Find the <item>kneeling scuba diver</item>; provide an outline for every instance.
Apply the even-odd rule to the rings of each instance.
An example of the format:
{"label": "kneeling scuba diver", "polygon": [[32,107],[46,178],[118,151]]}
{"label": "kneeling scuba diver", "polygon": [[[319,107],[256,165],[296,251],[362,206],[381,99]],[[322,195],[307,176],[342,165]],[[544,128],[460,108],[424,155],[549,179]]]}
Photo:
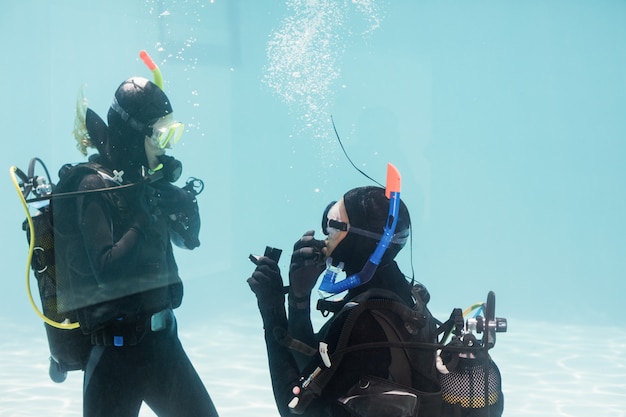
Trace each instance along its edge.
{"label": "kneeling scuba diver", "polygon": [[[455,415],[446,413],[446,403],[442,401],[440,375],[436,367],[437,350],[446,349],[437,339],[442,330],[428,309],[429,294],[425,287],[413,280],[407,281],[394,259],[409,238],[410,221],[407,208],[400,199],[399,173],[391,164],[388,168],[387,187],[360,187],[345,194],[342,200],[330,204],[323,215],[322,229],[329,237],[324,241],[315,240],[313,231],[308,232],[295,244],[289,271],[288,304],[289,315],[285,312],[282,279],[276,261],[263,256],[257,260],[258,265],[248,282],[257,299],[264,325],[270,373],[276,402],[281,416],[300,414],[313,417],[324,416],[384,416],[394,417]],[[329,301],[327,295],[318,301],[318,309],[326,315],[330,312],[334,314],[315,335],[310,318],[310,293],[322,271],[321,293],[333,295],[348,291],[341,301]],[[346,279],[338,279],[342,269]]]}

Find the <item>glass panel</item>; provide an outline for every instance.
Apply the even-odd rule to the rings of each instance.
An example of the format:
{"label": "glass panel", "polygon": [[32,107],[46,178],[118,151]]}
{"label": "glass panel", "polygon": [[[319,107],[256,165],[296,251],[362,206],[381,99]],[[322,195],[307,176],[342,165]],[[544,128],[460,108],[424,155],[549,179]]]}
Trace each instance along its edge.
{"label": "glass panel", "polygon": [[[358,170],[384,185],[387,163],[393,163],[402,175],[402,199],[410,209],[413,237],[396,259],[402,271],[428,286],[431,312],[444,321],[452,310],[485,301],[490,290],[497,294],[496,316],[508,319],[509,331],[498,335],[492,357],[500,369],[508,416],[589,414],[618,415],[623,404],[626,334],[622,324],[620,295],[626,291],[626,24],[626,3],[614,1],[447,2],[364,0],[297,0],[281,1],[225,0],[79,1],[11,0],[0,3],[0,43],[3,56],[0,84],[5,146],[0,156],[3,168],[17,167],[28,177],[29,161],[36,156],[35,174],[57,185],[61,166],[86,162],[73,137],[75,113],[83,102],[106,122],[116,88],[131,76],[155,79],[138,54],[145,49],[161,71],[168,104],[186,132],[166,153],[182,163],[182,176],[173,183],[182,188],[190,178],[203,180],[204,190],[197,196],[200,218],[199,247],[192,250],[172,248],[185,291],[181,306],[174,310],[183,347],[221,416],[277,416],[257,301],[246,281],[255,269],[248,255],[263,255],[266,245],[284,250],[278,264],[286,286],[293,245],[307,229],[321,239],[320,216],[328,202],[340,200],[348,189],[375,184]],[[69,282],[61,283],[60,298],[71,307],[57,305],[55,297],[40,298],[37,280],[27,266],[29,249],[21,223],[26,217],[13,184],[4,180],[4,290],[0,292],[0,409],[3,415],[82,415],[83,371],[70,371],[61,385],[48,378],[49,341],[57,337],[88,350],[92,339],[78,330],[46,330],[25,294],[26,272],[35,307],[48,313],[47,302],[52,300],[54,320],[88,320],[66,313],[77,307],[97,310],[91,323],[94,333],[105,318],[116,323],[116,332],[98,335],[100,342],[130,344],[175,328],[167,307],[180,299],[171,272],[163,273],[160,257],[151,270],[130,258],[121,263],[130,283],[107,292],[106,275],[91,276],[93,263],[106,265],[121,236],[115,234],[109,245],[98,246],[107,228],[65,236],[71,242],[107,250],[71,251],[80,261],[69,267],[94,279],[79,291]],[[168,238],[140,235],[155,247],[139,255],[143,263],[153,254],[168,254]],[[63,214],[77,221],[89,218],[73,212],[86,198],[72,196]],[[123,209],[125,202],[106,197],[99,202],[103,212]],[[314,310],[318,290],[314,290],[312,320],[317,331],[327,319]],[[44,263],[52,259],[33,247],[32,256]],[[114,217],[113,221],[130,226],[137,218]],[[144,403],[138,415],[150,416],[156,413]],[[127,157],[143,149],[129,147],[119,154]],[[117,263],[107,273],[121,280]],[[108,188],[112,181],[93,171]],[[175,176],[178,165],[161,170]],[[152,373],[143,380],[157,383]],[[175,384],[166,391],[176,397]]]}

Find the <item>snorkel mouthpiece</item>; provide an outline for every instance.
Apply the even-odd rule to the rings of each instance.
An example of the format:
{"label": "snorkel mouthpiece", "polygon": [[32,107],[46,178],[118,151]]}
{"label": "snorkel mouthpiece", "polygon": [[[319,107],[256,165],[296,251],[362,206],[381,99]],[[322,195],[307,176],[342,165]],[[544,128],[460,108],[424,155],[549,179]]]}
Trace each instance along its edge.
{"label": "snorkel mouthpiece", "polygon": [[318,291],[332,294],[336,294],[342,292],[360,284],[354,280],[359,278],[352,274],[352,276],[340,281],[336,281],[338,275],[343,269],[344,265],[341,261],[338,266],[332,266],[332,257],[326,258],[326,270]]}
{"label": "snorkel mouthpiece", "polygon": [[154,82],[160,89],[164,91],[163,84],[163,80],[161,72],[159,68],[149,55],[145,50],[141,50],[139,55],[142,60],[148,68],[153,74]]}
{"label": "snorkel mouthpiece", "polygon": [[352,275],[343,280],[336,282],[337,273],[334,268],[331,268],[332,263],[327,260],[327,270],[320,285],[319,290],[326,293],[337,294],[366,283],[371,280],[383,256],[390,244],[393,238],[397,224],[400,204],[401,177],[396,167],[389,162],[387,170],[387,178],[385,192],[386,197],[390,200],[388,215],[385,225],[383,235],[376,248],[360,272]]}

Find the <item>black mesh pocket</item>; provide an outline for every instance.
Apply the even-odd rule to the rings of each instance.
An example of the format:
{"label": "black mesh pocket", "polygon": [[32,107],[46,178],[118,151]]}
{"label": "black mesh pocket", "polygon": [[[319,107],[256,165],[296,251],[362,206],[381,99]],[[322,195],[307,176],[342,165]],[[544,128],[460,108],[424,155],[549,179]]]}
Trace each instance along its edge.
{"label": "black mesh pocket", "polygon": [[[481,361],[473,359],[460,358],[458,365],[453,372],[439,375],[442,388],[442,398],[444,406],[444,411],[448,408],[448,412],[444,412],[444,416],[476,416],[483,414],[475,412],[479,409],[485,409],[485,400],[489,408],[489,416],[494,417],[501,415],[503,400],[501,388],[501,376],[499,370],[493,361],[489,360],[487,386],[485,376],[485,364]],[[487,395],[485,395],[485,387],[487,387]]]}
{"label": "black mesh pocket", "polygon": [[[64,319],[58,316],[57,298],[56,270],[54,248],[54,230],[52,224],[52,214],[48,206],[45,206],[40,214],[32,217],[33,226],[35,231],[31,263],[31,267],[37,280],[40,298],[44,315],[55,321]],[[32,238],[28,222],[24,220],[23,227],[27,235],[27,240],[30,244]]]}
{"label": "black mesh pocket", "polygon": [[[32,217],[34,229],[34,237],[31,267],[37,281],[42,310],[45,317],[56,322],[75,322],[77,318],[76,313],[60,302],[58,294],[54,245],[55,241],[55,233],[52,220],[53,216],[49,206],[45,206],[39,214]],[[45,323],[45,327],[52,361],[57,372],[61,374],[73,370],[83,369],[91,347],[91,341],[90,336],[85,335],[80,328],[72,329],[60,329]],[[26,233],[29,245],[32,237],[28,221],[23,222],[23,228]],[[56,382],[62,382],[66,376],[54,378],[51,371],[51,378]]]}

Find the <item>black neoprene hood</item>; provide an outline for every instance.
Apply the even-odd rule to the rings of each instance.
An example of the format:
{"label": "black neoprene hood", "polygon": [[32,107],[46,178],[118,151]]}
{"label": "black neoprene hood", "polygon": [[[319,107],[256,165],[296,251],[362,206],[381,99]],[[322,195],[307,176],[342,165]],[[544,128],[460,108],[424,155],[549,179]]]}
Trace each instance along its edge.
{"label": "black neoprene hood", "polygon": [[[385,188],[373,186],[366,186],[353,189],[344,194],[343,198],[350,226],[362,229],[382,235],[389,214],[389,200],[385,195]],[[344,262],[344,270],[348,273],[358,272],[369,258],[376,248],[378,241],[374,239],[349,232],[333,252],[333,263]],[[410,226],[410,219],[407,207],[401,202],[395,234],[408,230]],[[394,258],[404,245],[391,243],[383,258],[383,262]]]}
{"label": "black neoprene hood", "polygon": [[167,95],[157,85],[145,78],[141,77],[132,77],[121,84],[116,91],[111,109],[120,115],[123,121],[132,125],[137,130],[142,130],[149,127],[158,119],[173,112],[172,107]]}
{"label": "black neoprene hood", "polygon": [[148,163],[144,147],[145,137],[152,134],[152,124],[160,118],[173,112],[170,101],[164,92],[154,83],[143,77],[132,77],[123,82],[116,90],[113,101],[108,113],[108,136],[107,151],[114,168],[127,170],[133,176],[140,170],[141,166],[148,167]]}

